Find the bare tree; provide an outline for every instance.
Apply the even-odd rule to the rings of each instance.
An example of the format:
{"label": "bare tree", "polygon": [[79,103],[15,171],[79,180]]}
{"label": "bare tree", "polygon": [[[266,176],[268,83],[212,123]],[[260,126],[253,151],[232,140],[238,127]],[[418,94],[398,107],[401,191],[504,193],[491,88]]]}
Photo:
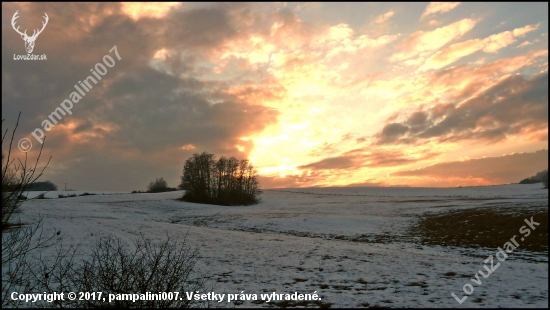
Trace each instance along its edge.
{"label": "bare tree", "polygon": [[[49,164],[51,157],[43,168],[37,173],[37,169],[43,148],[43,143],[34,165],[29,167],[27,154],[25,151],[25,157],[23,161],[19,158],[12,157],[12,144],[19,121],[21,112],[19,114],[16,125],[12,133],[7,154],[2,153],[2,231],[8,228],[11,217],[18,209],[21,203],[24,198],[23,194],[30,189],[31,185],[39,178],[41,177],[44,171]],[[2,137],[2,146],[3,146],[8,129],[6,129]],[[3,118],[2,125],[6,121]]]}
{"label": "bare tree", "polygon": [[[42,218],[40,217],[37,224],[25,226],[19,220],[15,223],[12,222],[14,214],[18,211],[21,203],[27,199],[23,195],[29,188],[43,173],[49,162],[37,173],[37,168],[42,152],[42,145],[34,166],[29,166],[26,152],[24,161],[12,156],[12,144],[19,121],[21,112],[19,114],[16,125],[12,133],[7,154],[2,153],[2,306],[10,305],[17,306],[20,301],[11,301],[7,294],[16,288],[20,291],[31,291],[39,286],[37,282],[32,280],[32,275],[37,264],[30,257],[30,253],[36,250],[47,248],[52,246],[59,242],[59,232],[54,233],[50,236],[44,236],[43,231]],[[2,145],[3,147],[8,130],[6,129],[2,137]]]}

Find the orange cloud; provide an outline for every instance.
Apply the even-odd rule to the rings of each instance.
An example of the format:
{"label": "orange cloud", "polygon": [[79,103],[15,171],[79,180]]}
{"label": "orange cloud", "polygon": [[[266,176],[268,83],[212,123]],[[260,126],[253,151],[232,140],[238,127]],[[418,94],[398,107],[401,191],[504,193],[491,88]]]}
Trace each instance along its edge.
{"label": "orange cloud", "polygon": [[431,52],[437,50],[451,41],[459,38],[472,29],[476,25],[476,21],[472,19],[466,18],[451,24],[427,32],[423,31],[417,31],[412,34],[406,39],[401,42],[398,47],[400,51],[393,54],[390,58],[390,62],[402,61],[413,57],[423,52]]}
{"label": "orange cloud", "polygon": [[[277,123],[260,133],[249,136],[254,146],[250,156],[256,159],[263,174],[295,174],[295,166],[311,160],[309,154],[325,142],[332,143],[339,132],[346,130],[345,125],[357,124],[350,120],[342,108],[344,104],[333,104],[345,93],[368,83],[376,78],[375,74],[361,74],[356,77],[348,72],[356,70],[350,64],[395,40],[399,35],[384,35],[374,38],[369,35],[357,33],[349,24],[326,25],[319,27],[314,27],[287,12],[270,15],[265,29],[249,35],[247,40],[241,37],[226,41],[219,53],[211,57],[211,61],[223,68],[227,68],[234,62],[249,63],[249,67],[239,70],[240,74],[251,78],[243,78],[237,85],[229,86],[223,92],[250,104],[260,104],[275,109],[280,112]],[[282,157],[291,157],[291,162],[279,163]],[[292,149],[287,148],[289,144],[294,145]],[[268,73],[269,79],[262,78]]]}
{"label": "orange cloud", "polygon": [[297,167],[298,169],[321,170],[334,170],[357,169],[365,167],[387,167],[407,165],[421,161],[431,159],[437,156],[438,154],[429,152],[425,153],[420,152],[420,155],[412,156],[399,150],[369,149],[358,149],[347,152],[340,156],[325,158],[319,161]]}
{"label": "orange cloud", "polygon": [[523,42],[519,45],[516,47],[520,48],[531,45],[534,43],[540,42],[538,41],[540,40],[536,39],[533,41],[525,41]]}
{"label": "orange cloud", "polygon": [[474,39],[452,45],[444,50],[438,52],[426,60],[426,61],[418,70],[425,71],[431,69],[437,69],[441,68],[458,60],[466,56],[474,53],[482,49],[483,43],[480,39]]}
{"label": "orange cloud", "polygon": [[535,25],[528,25],[521,28],[517,28],[512,31],[514,36],[517,37],[521,37],[525,35],[527,33],[538,29],[540,25],[540,23],[539,23]]}
{"label": "orange cloud", "polygon": [[253,84],[239,85],[227,88],[223,92],[233,95],[241,101],[253,105],[275,106],[285,98],[287,93],[284,87],[279,84],[274,78],[266,78],[259,82],[261,83]]}
{"label": "orange cloud", "polygon": [[150,18],[162,18],[172,9],[180,6],[182,3],[174,2],[122,2],[121,7],[122,11],[133,19],[136,20],[147,17]]}
{"label": "orange cloud", "polygon": [[424,12],[421,17],[421,19],[432,14],[439,13],[444,13],[449,11],[453,9],[458,6],[461,2],[431,2],[426,8]]}
{"label": "orange cloud", "polygon": [[462,58],[481,50],[488,53],[495,53],[500,49],[516,42],[516,37],[522,36],[531,31],[538,29],[539,24],[534,25],[528,25],[521,28],[514,29],[513,31],[507,31],[492,35],[484,39],[474,39],[451,45],[451,46],[440,51],[430,57],[418,70],[425,71],[431,69],[438,69],[453,63]]}
{"label": "orange cloud", "polygon": [[393,16],[395,13],[394,11],[390,11],[386,13],[379,16],[378,17],[375,21],[375,23],[380,24],[384,22]]}
{"label": "orange cloud", "polygon": [[439,71],[430,71],[426,73],[398,76],[383,80],[379,78],[369,83],[360,92],[366,96],[380,98],[388,102],[383,111],[384,115],[394,114],[396,110],[402,112],[415,110],[420,106],[434,106],[451,102],[461,102],[471,97],[476,96],[481,92],[495,85],[502,76],[513,73],[530,66],[541,66],[546,69],[543,63],[537,64],[548,54],[548,50],[536,50],[512,57],[499,59],[493,62],[485,64],[479,62],[461,65]]}
{"label": "orange cloud", "polygon": [[[63,88],[82,78],[77,72],[87,71],[110,47],[106,45],[115,37],[124,60],[88,96],[75,117],[98,122],[84,122],[53,130],[49,146],[75,154],[79,152],[86,162],[111,173],[113,158],[133,163],[140,169],[157,172],[159,166],[171,171],[176,181],[181,170],[181,160],[193,152],[207,151],[228,156],[249,156],[274,185],[306,186],[360,184],[404,184],[399,180],[386,180],[387,174],[398,167],[410,167],[458,152],[474,143],[455,140],[469,138],[486,143],[488,137],[513,136],[513,140],[545,141],[547,134],[544,121],[532,115],[545,115],[539,105],[511,104],[508,91],[483,93],[495,86],[508,88],[501,83],[514,78],[514,72],[525,68],[524,74],[547,69],[543,58],[548,51],[534,51],[486,64],[481,60],[440,71],[414,72],[439,50],[450,47],[447,55],[440,54],[438,61],[451,63],[476,49],[494,52],[532,30],[533,25],[475,40],[457,43],[478,21],[469,14],[452,24],[435,26],[429,20],[453,8],[441,4],[430,4],[427,16],[416,29],[409,30],[392,11],[373,17],[364,28],[356,28],[356,19],[314,19],[303,10],[293,12],[291,6],[277,10],[278,5],[220,4],[192,5],[190,9],[136,4],[30,4],[37,17],[46,10],[57,23],[49,25],[38,46],[67,61],[55,70],[35,68],[32,79],[13,62],[7,63],[4,94],[10,107],[26,106],[33,116],[42,106],[28,104],[44,99],[44,106],[59,104],[57,97]],[[379,132],[390,140],[408,138],[413,144],[373,146]],[[4,55],[13,54],[15,43],[21,44],[19,37],[13,33],[3,43]],[[390,45],[400,37],[395,30],[415,32],[395,47]],[[483,96],[494,96],[509,108],[509,113],[498,108],[499,102],[482,101]],[[427,130],[446,120],[441,135]],[[141,172],[139,177],[131,177],[133,186],[148,173]],[[510,87],[514,91],[529,97],[521,88]],[[383,61],[392,55],[394,64]],[[116,124],[112,131],[103,124]],[[32,88],[33,83],[48,87]],[[480,185],[486,179],[475,178]],[[58,156],[64,161],[72,156]],[[7,21],[13,14],[4,13]],[[475,116],[464,116],[467,110]],[[523,116],[526,122],[515,122]],[[127,169],[118,175],[129,175]],[[103,162],[94,159],[103,155]],[[487,59],[499,59],[498,54]]]}

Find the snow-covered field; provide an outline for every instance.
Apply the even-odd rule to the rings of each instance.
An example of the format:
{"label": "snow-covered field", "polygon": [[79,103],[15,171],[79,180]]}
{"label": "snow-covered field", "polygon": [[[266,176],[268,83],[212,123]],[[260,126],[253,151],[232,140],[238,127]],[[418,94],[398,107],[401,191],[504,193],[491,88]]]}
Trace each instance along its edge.
{"label": "snow-covered field", "polygon": [[[481,278],[482,282],[461,306],[451,295],[464,296],[463,287],[483,265],[486,257],[495,253],[496,249],[467,250],[460,248],[420,245],[415,238],[407,234],[408,228],[424,213],[470,208],[496,208],[504,206],[527,208],[532,205],[548,205],[548,190],[542,189],[540,184],[445,189],[423,188],[313,188],[265,190],[260,204],[252,206],[228,207],[188,203],[175,200],[183,193],[94,195],[60,199],[34,199],[22,204],[21,220],[27,223],[35,222],[38,213],[44,216],[45,228],[50,231],[61,230],[64,245],[78,245],[84,250],[99,237],[113,234],[131,243],[139,233],[156,240],[164,239],[166,233],[189,232],[187,240],[200,248],[199,270],[210,275],[215,293],[294,293],[316,293],[322,296],[323,303],[337,307],[385,306],[390,307],[548,307],[548,255],[537,257],[539,262],[521,259],[520,247],[487,278]],[[236,306],[259,307],[269,305],[247,301]]]}

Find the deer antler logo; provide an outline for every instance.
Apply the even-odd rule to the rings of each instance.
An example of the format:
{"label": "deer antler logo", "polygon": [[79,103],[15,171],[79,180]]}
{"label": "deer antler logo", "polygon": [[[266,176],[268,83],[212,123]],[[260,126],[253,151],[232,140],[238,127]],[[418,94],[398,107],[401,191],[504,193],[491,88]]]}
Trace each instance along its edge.
{"label": "deer antler logo", "polygon": [[31,54],[33,50],[35,45],[35,41],[40,33],[43,31],[47,24],[49,19],[48,15],[45,12],[45,16],[42,16],[45,18],[45,22],[41,22],[43,23],[43,25],[42,29],[37,32],[37,30],[33,30],[33,35],[29,37],[26,33],[27,30],[24,32],[19,31],[19,25],[16,29],[16,19],[20,17],[18,15],[17,17],[18,11],[16,11],[12,18],[11,24],[14,30],[21,35],[22,38],[25,42],[25,46],[27,53]]}

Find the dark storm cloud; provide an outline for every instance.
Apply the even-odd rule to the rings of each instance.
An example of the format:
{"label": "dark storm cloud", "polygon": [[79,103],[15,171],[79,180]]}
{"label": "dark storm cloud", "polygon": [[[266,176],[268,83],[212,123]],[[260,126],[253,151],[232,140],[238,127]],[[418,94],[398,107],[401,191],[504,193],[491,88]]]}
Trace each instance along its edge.
{"label": "dark storm cloud", "polygon": [[[277,121],[277,111],[257,105],[250,105],[222,91],[229,84],[201,80],[195,77],[199,62],[205,60],[209,52],[218,48],[225,42],[242,34],[246,27],[238,23],[251,17],[246,5],[216,5],[184,10],[172,10],[163,18],[142,18],[135,20],[122,12],[120,4],[106,3],[35,3],[24,6],[3,2],[2,19],[2,112],[5,119],[12,120],[22,110],[22,118],[16,139],[28,136],[74,90],[73,85],[90,75],[90,71],[116,44],[121,58],[80,102],[74,104],[72,115],[67,115],[48,133],[45,148],[51,150],[53,164],[63,162],[65,167],[47,170],[46,177],[80,184],[80,188],[109,189],[143,189],[148,181],[143,179],[163,176],[151,175],[151,171],[175,171],[179,174],[185,158],[195,152],[209,151],[216,154],[245,158],[252,147],[252,142],[238,140]],[[24,42],[12,28],[10,22],[15,10],[19,10],[18,25],[32,30],[41,26],[41,17],[46,11],[50,19],[46,28],[37,40],[34,54],[47,54],[48,61],[13,61],[13,54],[24,54]],[[166,57],[161,71],[151,68],[150,62],[157,51],[163,48],[174,51]],[[85,166],[92,173],[84,182],[79,171]],[[120,177],[109,179],[104,177],[112,171]],[[236,149],[237,144],[244,148],[243,154]],[[122,184],[117,178],[128,179]],[[133,171],[138,167],[141,172]]]}
{"label": "dark storm cloud", "polygon": [[381,144],[388,143],[396,141],[408,132],[409,128],[408,126],[398,123],[392,123],[385,125],[378,137],[377,143]]}
{"label": "dark storm cloud", "polygon": [[450,104],[440,104],[423,111],[418,111],[409,116],[404,122],[387,124],[380,133],[376,134],[376,144],[386,144],[413,143],[423,139],[436,138],[440,142],[465,140],[469,139],[493,142],[501,141],[510,135],[522,133],[531,133],[543,130],[548,127],[548,73],[544,72],[528,80],[521,75],[509,76],[487,90],[457,106]]}
{"label": "dark storm cloud", "polygon": [[420,127],[424,125],[427,120],[428,116],[426,113],[422,112],[415,112],[409,117],[406,124],[412,127]]}

